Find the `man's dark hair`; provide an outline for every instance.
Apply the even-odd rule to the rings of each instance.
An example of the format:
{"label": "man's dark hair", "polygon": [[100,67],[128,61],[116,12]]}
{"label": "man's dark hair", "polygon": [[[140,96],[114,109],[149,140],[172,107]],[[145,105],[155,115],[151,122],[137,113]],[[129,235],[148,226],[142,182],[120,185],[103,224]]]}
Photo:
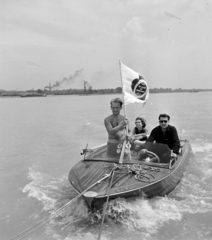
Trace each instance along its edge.
{"label": "man's dark hair", "polygon": [[169,118],[167,119],[170,120],[170,116],[169,115],[164,113],[165,114],[160,114],[158,119],[160,120],[161,117],[165,118]]}

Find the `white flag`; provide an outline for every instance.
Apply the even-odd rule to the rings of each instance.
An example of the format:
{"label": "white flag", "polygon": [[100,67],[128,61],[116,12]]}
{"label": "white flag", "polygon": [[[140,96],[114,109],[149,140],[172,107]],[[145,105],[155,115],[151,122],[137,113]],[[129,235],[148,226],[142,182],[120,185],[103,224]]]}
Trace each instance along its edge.
{"label": "white flag", "polygon": [[123,94],[125,103],[126,104],[139,102],[137,103],[145,103],[149,96],[149,89],[147,83],[143,77],[138,73],[129,68],[122,63],[120,62],[121,71],[122,79]]}

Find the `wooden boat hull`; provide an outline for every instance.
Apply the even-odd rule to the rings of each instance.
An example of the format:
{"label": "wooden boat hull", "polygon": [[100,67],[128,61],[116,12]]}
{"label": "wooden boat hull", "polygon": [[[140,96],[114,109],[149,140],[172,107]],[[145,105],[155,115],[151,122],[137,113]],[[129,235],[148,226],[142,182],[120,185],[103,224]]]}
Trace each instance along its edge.
{"label": "wooden boat hull", "polygon": [[[193,155],[190,143],[188,141],[184,141],[181,153],[179,155],[177,160],[171,165],[168,163],[153,163],[137,161],[124,163],[120,167],[128,170],[134,167],[141,169],[142,177],[140,180],[134,178],[136,173],[131,172],[130,174],[126,172],[121,173],[116,169],[112,185],[108,194],[108,191],[112,174],[107,179],[88,190],[97,193],[97,195],[93,197],[84,197],[89,206],[93,209],[99,209],[106,200],[108,195],[110,200],[120,197],[125,198],[141,196],[151,197],[158,196],[164,196],[170,193],[179,183],[182,177],[186,167]],[[109,174],[114,168],[119,168],[118,162],[110,159],[93,159],[88,156],[88,157],[76,164],[71,170],[69,174],[69,180],[73,187],[80,193],[104,176],[105,173]],[[99,151],[105,152],[105,147],[101,147]],[[98,157],[98,152],[96,154]]]}

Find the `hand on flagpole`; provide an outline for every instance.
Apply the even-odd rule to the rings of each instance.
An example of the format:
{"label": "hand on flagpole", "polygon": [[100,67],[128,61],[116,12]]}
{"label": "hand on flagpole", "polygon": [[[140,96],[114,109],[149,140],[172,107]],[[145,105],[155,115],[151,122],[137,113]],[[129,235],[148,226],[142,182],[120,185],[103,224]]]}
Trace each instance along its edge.
{"label": "hand on flagpole", "polygon": [[119,123],[119,126],[124,128],[125,127],[130,124],[129,123],[129,122],[127,118],[123,120]]}

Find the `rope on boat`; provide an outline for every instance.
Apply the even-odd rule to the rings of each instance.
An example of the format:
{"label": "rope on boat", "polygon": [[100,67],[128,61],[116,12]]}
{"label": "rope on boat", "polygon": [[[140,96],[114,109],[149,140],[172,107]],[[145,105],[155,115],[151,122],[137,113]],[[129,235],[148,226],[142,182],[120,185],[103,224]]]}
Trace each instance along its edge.
{"label": "rope on boat", "polygon": [[32,226],[18,234],[8,240],[12,240],[18,238],[17,240],[21,240],[23,239],[32,233],[39,228],[44,225],[52,219],[56,217],[60,213],[69,205],[74,201],[78,199],[80,197],[90,189],[101,182],[102,181],[110,176],[113,172],[113,169],[110,173],[103,175],[105,176],[90,186],[78,195],[68,202],[63,206],[54,212],[52,214],[50,217],[48,217]]}
{"label": "rope on boat", "polygon": [[108,204],[110,194],[110,190],[112,187],[113,180],[114,176],[114,170],[113,168],[112,173],[109,185],[106,192],[107,197],[104,210],[103,215],[102,222],[101,220],[101,225],[99,231],[98,237],[97,240],[100,240],[102,231],[102,229],[105,217]]}
{"label": "rope on boat", "polygon": [[[104,221],[108,204],[110,193],[111,188],[122,178],[127,174],[135,174],[135,179],[139,181],[146,182],[151,182],[151,178],[148,176],[151,176],[155,181],[155,176],[147,171],[148,170],[155,172],[160,172],[160,168],[153,167],[149,166],[146,166],[142,167],[141,165],[137,164],[130,165],[114,164],[112,170],[112,172],[110,182],[106,192],[107,197],[105,205],[102,219],[97,240],[100,240]],[[115,173],[122,174],[122,176],[118,178],[114,181],[113,180]],[[143,178],[147,178],[148,180],[149,181],[144,181]]]}
{"label": "rope on boat", "polygon": [[[134,174],[135,174],[135,179],[142,182],[146,182],[148,183],[154,181],[155,181],[155,176],[148,171],[156,172],[160,172],[161,170],[160,168],[148,166],[141,166],[140,164],[126,165],[114,164],[114,167],[115,173],[121,174],[123,175],[119,177],[113,182],[113,186],[122,178],[127,174],[131,175]],[[143,180],[146,179],[148,180]]]}
{"label": "rope on boat", "polygon": [[[67,203],[62,207],[53,213],[51,217],[48,217],[42,221],[37,223],[34,225],[30,227],[22,232],[11,238],[9,239],[12,240],[20,236],[22,237],[18,238],[18,240],[19,240],[23,239],[32,233],[36,230],[44,225],[52,219],[54,218],[66,207],[79,197],[79,195],[77,196]],[[29,231],[30,230],[32,231]],[[26,235],[23,235],[24,234]]]}

